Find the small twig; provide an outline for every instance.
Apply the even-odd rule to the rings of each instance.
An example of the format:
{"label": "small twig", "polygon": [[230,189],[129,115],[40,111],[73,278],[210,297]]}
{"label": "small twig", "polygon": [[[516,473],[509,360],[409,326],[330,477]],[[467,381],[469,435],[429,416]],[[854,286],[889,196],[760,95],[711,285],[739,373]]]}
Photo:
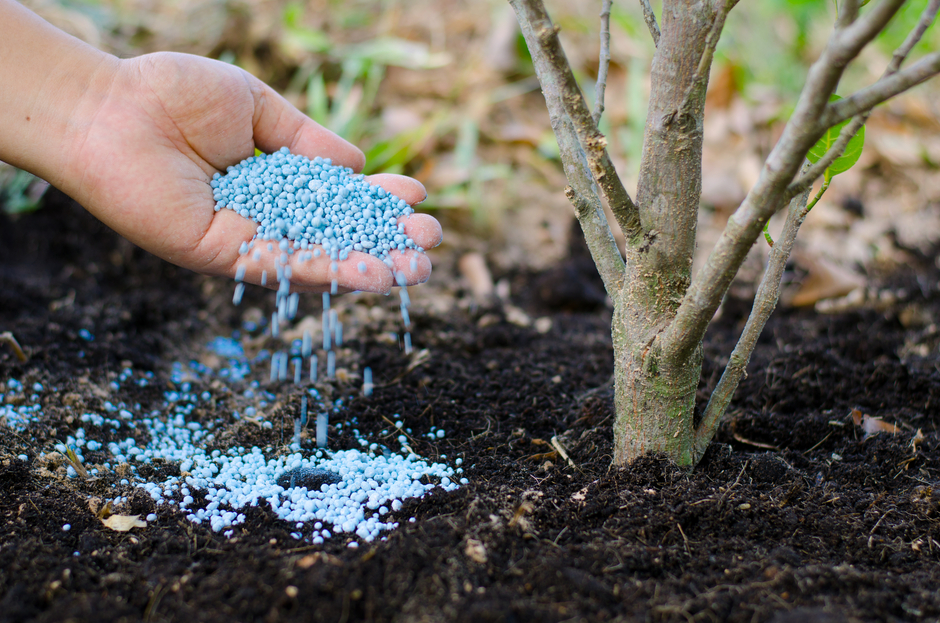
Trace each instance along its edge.
{"label": "small twig", "polygon": [[686,551],[689,556],[692,556],[692,554],[688,539],[682,528],[681,524],[677,522],[677,527],[684,541]]}
{"label": "small twig", "polygon": [[22,363],[27,362],[29,358],[11,332],[5,332],[0,335],[0,343],[5,343],[10,346],[18,360]]}
{"label": "small twig", "polygon": [[640,0],[641,5],[643,12],[644,18],[654,43],[654,45],[658,47],[659,41],[661,36],[661,32],[649,0]]}
{"label": "small twig", "polygon": [[779,450],[779,447],[775,445],[755,441],[745,438],[735,431],[732,436],[737,441],[751,446],[756,447],[773,450]]}
{"label": "small twig", "polygon": [[821,446],[829,437],[831,437],[834,431],[831,431],[825,436],[817,443],[814,446],[803,452],[804,455],[809,453]]}
{"label": "small twig", "polygon": [[595,88],[595,105],[592,116],[595,126],[599,126],[601,117],[605,108],[604,104],[606,85],[610,61],[610,17],[612,0],[603,0],[603,5],[601,15],[599,63],[597,80]]}
{"label": "small twig", "polygon": [[887,510],[879,519],[870,531],[870,535],[873,535],[884,519],[896,509],[891,508]]}
{"label": "small twig", "polygon": [[745,462],[735,480],[719,497],[716,502],[716,509],[720,510],[724,505],[725,502],[730,495],[732,491],[739,483],[746,469],[749,464],[749,460]]}
{"label": "small twig", "polygon": [[566,451],[560,442],[557,438],[557,436],[553,436],[551,440],[551,444],[553,448],[557,451],[560,456],[565,459],[570,467],[576,470],[580,471],[577,466],[568,455]]}

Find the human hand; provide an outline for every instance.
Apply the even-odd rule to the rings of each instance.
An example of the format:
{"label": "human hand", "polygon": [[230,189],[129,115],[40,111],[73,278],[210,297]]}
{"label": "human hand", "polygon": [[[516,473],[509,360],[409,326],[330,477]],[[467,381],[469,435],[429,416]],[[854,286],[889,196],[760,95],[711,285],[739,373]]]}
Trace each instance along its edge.
{"label": "human hand", "polygon": [[[202,273],[234,277],[239,260],[239,245],[253,236],[258,225],[228,209],[216,212],[209,182],[213,174],[254,154],[254,148],[270,153],[286,145],[294,154],[331,158],[334,164],[361,170],[365,157],[359,149],[307,118],[268,86],[236,66],[195,56],[172,53],[158,53],[116,62],[108,91],[92,105],[75,107],[88,117],[76,138],[67,148],[65,179],[78,181],[66,191],[94,215],[130,241],[170,262]],[[293,291],[327,291],[335,278],[340,291],[388,292],[395,283],[394,273],[402,273],[409,285],[426,281],[432,268],[425,253],[392,251],[392,269],[370,254],[351,252],[347,261],[339,263],[338,272],[330,272],[330,260],[325,256],[299,263],[299,253],[291,256],[291,282]],[[380,174],[365,178],[412,205],[424,200],[427,192],[417,180],[398,175]],[[428,215],[414,214],[402,220],[406,234],[424,249],[440,244],[442,233],[439,223]],[[267,245],[255,245],[262,253],[259,266],[274,267],[277,252],[267,252]],[[249,267],[244,281],[260,284],[262,270]],[[357,267],[363,261],[368,269],[363,273]]]}

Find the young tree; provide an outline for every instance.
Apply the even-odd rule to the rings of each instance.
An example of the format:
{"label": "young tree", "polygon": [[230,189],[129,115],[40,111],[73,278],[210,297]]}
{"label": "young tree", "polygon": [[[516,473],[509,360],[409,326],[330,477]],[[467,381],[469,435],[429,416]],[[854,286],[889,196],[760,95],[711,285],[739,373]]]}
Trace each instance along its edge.
{"label": "young tree", "polygon": [[[845,69],[886,26],[906,0],[878,0],[862,10],[860,0],[839,0],[835,27],[819,59],[812,65],[794,112],[762,168],[759,179],[732,216],[705,264],[693,278],[691,271],[701,188],[704,104],[711,62],[727,16],[738,0],[663,0],[661,29],[648,0],[640,0],[656,49],[651,66],[651,88],[636,200],[627,193],[607,153],[605,137],[598,131],[609,59],[609,19],[611,0],[603,0],[601,19],[601,51],[594,111],[588,109],[542,0],[509,0],[519,21],[544,94],[568,183],[565,193],[573,205],[596,266],[614,305],[612,324],[615,376],[614,464],[625,464],[645,454],[663,453],[681,466],[695,465],[708,446],[744,372],[755,343],[777,301],[781,277],[797,233],[807,213],[810,189],[817,179],[845,169],[853,154],[843,154],[874,106],[940,73],[940,52],[929,53],[903,70],[901,66],[936,16],[940,0],[930,0],[919,21],[876,82],[843,99],[832,97]],[[697,427],[693,422],[696,390],[700,378],[705,330],[744,259],[771,217],[786,206],[787,216],[782,236],[773,246],[748,322]],[[624,255],[618,249],[602,208],[605,199],[626,239]]]}

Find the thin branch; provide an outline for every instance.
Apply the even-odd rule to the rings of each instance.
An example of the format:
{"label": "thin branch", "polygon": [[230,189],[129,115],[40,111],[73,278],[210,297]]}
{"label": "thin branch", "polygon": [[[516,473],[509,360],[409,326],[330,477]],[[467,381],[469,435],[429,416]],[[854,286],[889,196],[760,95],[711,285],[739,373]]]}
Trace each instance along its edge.
{"label": "thin branch", "polygon": [[830,127],[867,110],[909,89],[922,83],[940,73],[940,52],[935,52],[921,58],[918,62],[903,70],[880,79],[868,87],[862,89],[851,96],[834,102],[829,105],[820,123],[825,127]]}
{"label": "thin branch", "polygon": [[900,47],[895,52],[884,74],[889,75],[897,72],[900,68],[904,61],[923,36],[935,19],[937,14],[940,9],[940,0],[931,0],[923,12],[916,27],[908,36]]}
{"label": "thin branch", "polygon": [[625,272],[624,262],[609,227],[600,199],[596,193],[588,196],[581,195],[569,185],[565,189],[565,194],[573,206],[584,236],[589,243],[589,248],[596,266],[608,293],[612,294],[620,290]]}
{"label": "thin branch", "polygon": [[610,16],[612,4],[612,0],[604,0],[601,14],[600,43],[598,76],[595,88],[595,105],[592,117],[595,126],[599,127],[601,117],[605,108],[604,104],[606,85],[610,60]]}
{"label": "thin branch", "polygon": [[620,227],[628,240],[638,240],[642,231],[637,207],[628,194],[611,161],[606,149],[607,140],[597,129],[559,41],[557,28],[551,23],[541,0],[509,0],[523,24],[523,17],[528,26],[523,32],[530,50],[538,46],[548,60],[545,67],[551,75],[551,80],[558,85],[565,111],[571,119],[594,178],[600,187]]}
{"label": "thin branch", "polygon": [[[873,107],[858,111],[850,124],[843,128],[836,142],[819,162],[802,173],[799,178],[788,187],[788,194],[795,195],[812,185],[819,176],[823,175],[825,171],[844,151],[849,141],[867,120]],[[921,15],[918,23],[898,49],[894,53],[882,77],[870,88],[877,87],[880,83],[884,89],[885,79],[897,74],[902,64],[935,19],[940,7],[940,0],[931,0]],[[838,104],[846,100],[841,100],[828,105],[821,124],[829,128],[845,120],[840,118],[830,125],[825,125],[833,119],[837,119]],[[860,92],[847,99],[852,100],[862,92]]]}
{"label": "thin branch", "polygon": [[641,5],[643,12],[644,18],[654,43],[654,45],[658,47],[659,41],[661,36],[661,32],[649,0],[640,0]]}
{"label": "thin branch", "polygon": [[844,26],[838,23],[834,35],[836,46],[847,58],[843,57],[839,59],[847,63],[856,57],[860,51],[886,27],[888,23],[907,0],[883,0],[874,7],[852,23]]}
{"label": "thin branch", "polygon": [[707,83],[712,61],[727,17],[735,3],[731,0],[721,0],[715,13],[714,21],[707,37],[705,49],[697,67],[695,75],[684,95],[682,103],[679,108],[679,115],[690,115],[689,108],[693,100],[692,95],[698,88],[704,88]]}
{"label": "thin branch", "polygon": [[705,264],[695,276],[668,329],[659,338],[665,361],[672,366],[684,361],[701,342],[708,325],[737,271],[767,220],[788,202],[787,187],[796,175],[808,152],[827,127],[818,123],[848,63],[879,33],[905,0],[883,0],[848,27],[835,30],[821,56],[811,67],[803,91],[792,116],[764,165],[757,182],[738,209],[729,219],[726,227]]}
{"label": "thin branch", "polygon": [[618,247],[608,226],[599,195],[586,155],[580,144],[574,125],[565,110],[560,73],[554,66],[555,62],[539,44],[534,30],[525,13],[518,6],[519,0],[511,0],[531,54],[538,78],[541,85],[550,117],[553,131],[556,137],[565,174],[573,194],[568,197],[573,203],[593,259],[608,292],[613,294],[619,290],[625,274],[625,266]]}
{"label": "thin branch", "polygon": [[796,180],[788,186],[786,193],[790,197],[798,195],[812,186],[818,178],[824,174],[831,164],[843,154],[849,142],[867,121],[871,110],[857,116],[841,130],[837,139],[828,150],[823,157],[802,172]]}
{"label": "thin branch", "polygon": [[808,189],[791,200],[782,235],[773,246],[768,259],[768,264],[756,293],[751,313],[719,382],[711,394],[693,441],[693,453],[696,459],[702,455],[713,437],[722,418],[744,374],[757,341],[769,317],[775,308],[779,298],[780,282],[797,234],[808,212],[807,203],[809,193]]}

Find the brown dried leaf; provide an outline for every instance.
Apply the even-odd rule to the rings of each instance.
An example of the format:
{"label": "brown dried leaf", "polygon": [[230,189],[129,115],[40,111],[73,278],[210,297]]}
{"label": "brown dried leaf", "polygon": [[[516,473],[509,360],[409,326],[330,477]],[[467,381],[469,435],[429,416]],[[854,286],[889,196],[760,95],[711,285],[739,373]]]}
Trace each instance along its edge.
{"label": "brown dried leaf", "polygon": [[795,307],[813,305],[820,300],[843,296],[864,285],[866,281],[855,273],[821,257],[811,257],[806,253],[800,259],[808,270],[809,274],[789,303]]}

